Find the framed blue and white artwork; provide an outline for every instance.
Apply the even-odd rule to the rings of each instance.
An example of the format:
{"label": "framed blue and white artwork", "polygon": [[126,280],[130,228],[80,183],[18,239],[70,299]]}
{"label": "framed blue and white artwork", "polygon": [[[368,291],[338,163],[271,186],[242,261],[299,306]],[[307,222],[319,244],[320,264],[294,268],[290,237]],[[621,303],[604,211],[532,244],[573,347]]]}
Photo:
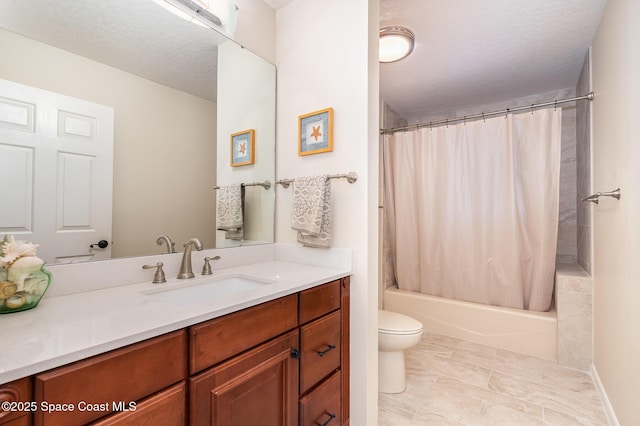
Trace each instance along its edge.
{"label": "framed blue and white artwork", "polygon": [[301,156],[320,153],[333,151],[333,108],[327,108],[322,110],[299,116],[299,141],[298,154]]}
{"label": "framed blue and white artwork", "polygon": [[233,167],[254,164],[255,156],[254,154],[255,150],[255,131],[252,129],[236,133],[231,135],[231,143],[230,148],[231,156],[230,165]]}

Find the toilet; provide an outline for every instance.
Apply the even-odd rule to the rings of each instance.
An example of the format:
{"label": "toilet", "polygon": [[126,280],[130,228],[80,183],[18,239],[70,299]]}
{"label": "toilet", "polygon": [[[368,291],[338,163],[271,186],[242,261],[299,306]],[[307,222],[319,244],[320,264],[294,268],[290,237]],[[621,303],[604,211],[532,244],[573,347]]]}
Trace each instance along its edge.
{"label": "toilet", "polygon": [[406,387],[405,368],[404,351],[416,345],[421,339],[423,332],[423,325],[417,320],[403,314],[389,311],[379,310],[378,315],[378,388],[381,393],[399,393],[404,391]]}

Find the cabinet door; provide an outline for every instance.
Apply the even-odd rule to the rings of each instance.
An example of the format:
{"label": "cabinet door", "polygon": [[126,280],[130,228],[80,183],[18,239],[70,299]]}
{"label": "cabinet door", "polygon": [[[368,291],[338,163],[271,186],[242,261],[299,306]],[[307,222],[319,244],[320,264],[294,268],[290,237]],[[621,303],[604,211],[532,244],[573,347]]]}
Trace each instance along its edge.
{"label": "cabinet door", "polygon": [[[28,378],[24,378],[0,386],[0,402],[7,402],[11,403],[20,402],[26,403],[32,401],[32,397],[31,380]],[[17,421],[12,424],[28,424],[30,417],[28,410],[5,410],[4,408],[0,408],[0,425],[11,424],[10,421]],[[19,421],[15,419],[21,418]]]}
{"label": "cabinet door", "polygon": [[169,425],[174,426],[184,425],[186,417],[186,386],[184,381],[167,389],[142,400],[133,406],[129,406],[128,410],[114,414],[91,424],[93,426],[140,426],[144,425],[153,426]]}
{"label": "cabinet door", "polygon": [[298,359],[291,356],[291,350],[298,347],[298,331],[292,331],[214,367],[190,379],[190,425],[242,426],[252,425],[271,426],[292,426],[297,424],[298,394]]}

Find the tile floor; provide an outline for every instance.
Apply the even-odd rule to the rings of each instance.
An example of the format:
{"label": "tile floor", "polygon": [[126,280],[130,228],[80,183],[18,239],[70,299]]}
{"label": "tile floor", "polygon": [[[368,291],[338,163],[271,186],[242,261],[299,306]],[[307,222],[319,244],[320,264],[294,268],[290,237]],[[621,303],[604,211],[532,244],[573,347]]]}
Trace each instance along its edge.
{"label": "tile floor", "polygon": [[555,362],[444,336],[426,333],[420,343],[405,353],[407,376],[407,390],[400,394],[379,394],[379,426],[445,425],[609,425],[598,393],[589,374],[558,366]]}

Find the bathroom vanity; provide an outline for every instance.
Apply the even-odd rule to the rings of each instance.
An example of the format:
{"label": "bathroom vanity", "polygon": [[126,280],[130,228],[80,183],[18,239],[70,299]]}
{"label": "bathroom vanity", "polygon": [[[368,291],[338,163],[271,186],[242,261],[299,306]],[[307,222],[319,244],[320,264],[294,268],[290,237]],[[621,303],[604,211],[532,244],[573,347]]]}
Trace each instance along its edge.
{"label": "bathroom vanity", "polygon": [[[11,401],[0,412],[0,425],[136,425],[140,424],[241,425],[263,424],[286,425],[340,425],[349,423],[349,272],[343,268],[330,268],[275,261],[221,271],[227,275],[235,270],[256,274],[260,270],[265,276],[277,272],[278,282],[269,286],[271,291],[261,288],[222,297],[220,301],[173,307],[166,303],[145,300],[138,308],[153,317],[138,327],[134,337],[109,338],[110,350],[102,351],[98,336],[87,336],[84,350],[43,347],[47,358],[26,360],[12,371],[0,370],[0,378],[15,376],[22,371],[32,372],[0,386],[0,401]],[[96,298],[108,303],[127,292],[143,293],[151,284],[136,284],[50,299],[34,310],[2,317],[16,322],[20,314],[26,324],[43,320],[50,313],[81,300],[91,304]],[[115,309],[110,325],[97,307],[76,330],[110,328],[119,330],[122,317],[141,320],[140,312],[132,314],[126,305]],[[59,345],[66,337],[61,335],[52,341]],[[92,357],[77,354],[96,352]],[[62,319],[61,328],[70,327]],[[161,320],[163,310],[168,320]],[[150,313],[160,307],[158,315]],[[54,368],[42,368],[53,363]]]}

